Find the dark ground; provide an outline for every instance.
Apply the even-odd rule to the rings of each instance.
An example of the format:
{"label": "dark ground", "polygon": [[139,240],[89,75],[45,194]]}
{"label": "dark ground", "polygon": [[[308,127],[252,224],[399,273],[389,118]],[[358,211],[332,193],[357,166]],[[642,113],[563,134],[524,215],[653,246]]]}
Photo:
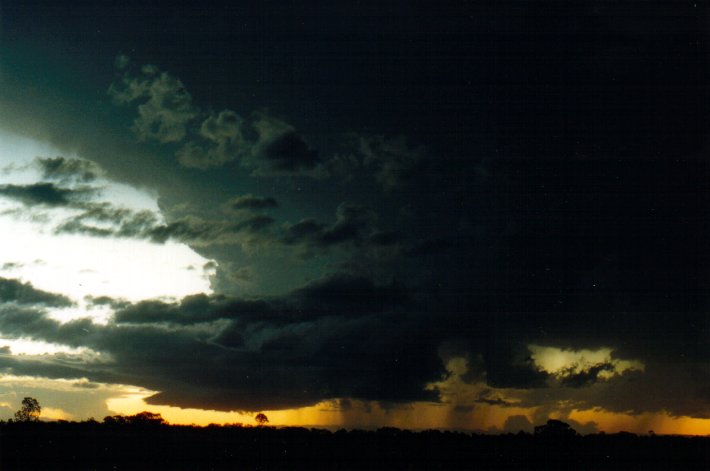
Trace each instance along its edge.
{"label": "dark ground", "polygon": [[359,430],[331,432],[317,429],[227,426],[194,427],[168,425],[146,421],[146,423],[66,422],[0,423],[0,466],[1,470],[169,470],[242,470],[313,469],[346,470],[381,469],[428,470],[461,469],[479,470],[496,469],[548,470],[563,469],[585,470],[620,469],[638,470],[661,469],[707,469],[710,464],[710,437],[639,436],[628,433],[586,436],[533,434],[483,435],[434,431],[413,432],[388,428],[368,432]]}

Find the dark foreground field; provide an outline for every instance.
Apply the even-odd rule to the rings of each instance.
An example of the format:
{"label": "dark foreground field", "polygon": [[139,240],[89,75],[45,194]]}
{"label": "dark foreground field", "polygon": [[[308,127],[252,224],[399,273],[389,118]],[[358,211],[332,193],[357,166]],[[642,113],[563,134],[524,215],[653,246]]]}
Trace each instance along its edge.
{"label": "dark foreground field", "polygon": [[654,469],[707,469],[710,465],[710,439],[702,437],[639,436],[628,434],[573,436],[550,436],[523,434],[494,436],[435,431],[411,432],[387,428],[372,432],[356,431],[330,431],[299,428],[216,426],[202,428],[161,424],[38,422],[36,423],[0,423],[0,470],[36,469],[41,470],[246,470],[297,469],[357,470],[370,469],[440,470],[447,469],[534,469],[544,470],[565,469],[584,470],[617,469],[645,470]]}

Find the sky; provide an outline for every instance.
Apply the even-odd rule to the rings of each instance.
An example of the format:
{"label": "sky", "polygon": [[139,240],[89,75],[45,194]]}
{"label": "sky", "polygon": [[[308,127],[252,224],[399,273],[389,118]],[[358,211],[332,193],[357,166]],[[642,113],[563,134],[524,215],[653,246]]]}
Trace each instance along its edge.
{"label": "sky", "polygon": [[710,434],[709,220],[708,113],[708,11],[701,2],[514,2],[417,2],[123,1],[3,1],[0,5],[0,419],[11,417],[25,395],[37,398],[47,419],[76,419],[153,410],[172,423],[254,423],[254,414],[264,411],[275,426],[443,428],[490,432],[527,431],[551,418],[565,420],[579,431]]}

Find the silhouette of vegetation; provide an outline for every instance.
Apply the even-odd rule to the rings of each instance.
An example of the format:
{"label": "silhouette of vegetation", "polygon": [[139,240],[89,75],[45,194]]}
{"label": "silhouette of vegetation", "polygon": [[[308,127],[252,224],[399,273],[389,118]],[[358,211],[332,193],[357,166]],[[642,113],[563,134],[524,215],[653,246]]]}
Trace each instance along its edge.
{"label": "silhouette of vegetation", "polygon": [[103,423],[107,425],[127,425],[143,427],[152,427],[164,425],[168,423],[162,418],[161,414],[144,411],[133,415],[129,416],[113,415],[115,416],[107,416],[103,419]]}
{"label": "silhouette of vegetation", "polygon": [[259,426],[262,426],[268,423],[269,421],[266,415],[262,413],[260,413],[255,416],[255,420]]}
{"label": "silhouette of vegetation", "polygon": [[322,429],[295,427],[267,427],[236,424],[220,425],[212,424],[205,427],[168,425],[158,413],[142,412],[131,416],[106,416],[101,423],[92,419],[83,422],[57,421],[16,421],[0,422],[0,469],[17,470],[198,470],[234,470],[332,469],[339,470],[383,469],[430,470],[466,469],[547,470],[573,469],[581,471],[631,469],[637,470],[706,469],[710,455],[710,437],[687,437],[624,433],[580,435],[562,421],[552,421],[539,427],[537,432],[494,435],[435,430],[413,431],[386,427],[371,431],[341,429],[334,432]]}
{"label": "silhouette of vegetation", "polygon": [[561,439],[573,437],[577,435],[577,432],[567,423],[559,420],[551,419],[544,425],[534,427],[534,433],[536,436],[550,438]]}
{"label": "silhouette of vegetation", "polygon": [[41,407],[37,399],[30,397],[25,397],[22,401],[22,406],[14,415],[16,421],[23,422],[34,422],[38,421],[41,413]]}

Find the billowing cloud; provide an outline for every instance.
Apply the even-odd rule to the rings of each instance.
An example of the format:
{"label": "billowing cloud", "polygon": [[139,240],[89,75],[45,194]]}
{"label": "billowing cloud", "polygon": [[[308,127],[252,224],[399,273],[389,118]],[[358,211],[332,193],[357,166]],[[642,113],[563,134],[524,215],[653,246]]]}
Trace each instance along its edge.
{"label": "billowing cloud", "polygon": [[123,208],[115,208],[105,202],[89,206],[80,214],[68,218],[56,227],[55,232],[59,234],[78,234],[101,237],[140,239],[162,244],[170,240],[178,241],[197,246],[203,246],[217,244],[240,244],[246,240],[240,235],[262,231],[275,222],[271,217],[262,215],[249,215],[237,221],[207,220],[194,216],[187,216],[167,223],[162,221],[161,217],[150,211],[133,211]]}
{"label": "billowing cloud", "polygon": [[59,157],[49,158],[39,158],[35,161],[41,170],[42,178],[46,180],[57,180],[61,182],[71,182],[90,183],[103,175],[103,170],[95,162],[84,159]]}
{"label": "billowing cloud", "polygon": [[16,185],[10,184],[4,185],[0,185],[0,196],[4,196],[21,202],[26,205],[42,205],[52,207],[70,206],[84,199],[94,191],[89,188],[66,188],[58,186],[52,183],[45,183],[43,182],[24,185]]}
{"label": "billowing cloud", "polygon": [[[59,182],[42,182],[23,185],[0,185],[0,194],[30,207],[61,210],[47,224],[53,224],[53,233],[80,235],[103,238],[136,239],[162,244],[168,241],[178,241],[197,247],[217,245],[236,245],[245,248],[260,247],[275,251],[297,248],[300,256],[311,256],[332,247],[393,247],[404,240],[399,233],[378,229],[376,212],[364,206],[344,201],[337,207],[334,222],[329,224],[312,219],[276,225],[276,219],[259,211],[276,208],[279,203],[272,197],[262,197],[249,194],[227,200],[222,206],[229,215],[208,219],[188,213],[168,221],[156,210],[126,208],[108,201],[99,181],[90,180],[93,186],[81,184],[83,171],[89,168],[98,173],[102,172],[98,166],[79,161],[63,159],[55,164],[64,164],[65,174]],[[69,169],[79,173],[80,180],[70,178]],[[39,160],[42,166],[48,163],[44,160]]]}
{"label": "billowing cloud", "polygon": [[41,305],[59,307],[67,307],[72,305],[72,301],[65,296],[36,289],[29,283],[24,283],[15,279],[0,278],[0,303],[13,303],[21,305]]}
{"label": "billowing cloud", "polygon": [[244,156],[249,150],[249,144],[245,139],[242,132],[243,119],[231,110],[224,110],[218,114],[208,116],[202,123],[199,130],[199,134],[205,144],[193,141],[186,143],[176,154],[179,163],[186,167],[204,169],[221,166],[227,163]]}
{"label": "billowing cloud", "polygon": [[[481,358],[477,371],[459,375],[462,383],[476,386],[467,401],[457,402],[456,407],[532,408],[545,406],[550,414],[564,402],[567,413],[596,407],[615,412],[662,411],[704,417],[710,414],[704,402],[710,387],[710,378],[702,372],[710,360],[703,340],[701,314],[683,313],[687,322],[674,324],[672,315],[600,312],[593,326],[540,295],[532,299],[535,311],[504,312],[502,307],[521,306],[526,294],[516,294],[499,301],[495,295],[474,293],[464,296],[457,290],[424,284],[374,283],[371,278],[341,275],[321,279],[281,296],[242,298],[203,294],[185,297],[179,302],[154,300],[135,303],[106,299],[96,304],[116,310],[112,323],[102,327],[81,319],[61,324],[48,317],[43,307],[67,307],[67,300],[13,279],[2,283],[5,295],[0,334],[13,338],[26,338],[100,351],[116,362],[86,366],[80,361],[67,370],[63,364],[53,374],[140,385],[160,393],[152,402],[195,407],[201,402],[222,409],[292,407],[340,397],[389,402],[438,399],[442,391],[427,386],[441,379],[444,372],[439,350],[444,342],[454,342],[463,356]],[[56,233],[145,240],[163,244],[173,240],[200,246],[260,244],[267,252],[291,249],[302,256],[340,251],[361,255],[378,247],[393,253],[402,244],[409,259],[429,255],[446,256],[460,244],[434,237],[420,242],[380,228],[378,213],[363,205],[347,202],[340,204],[332,222],[310,219],[283,224],[259,212],[277,207],[276,199],[246,194],[226,201],[229,215],[208,220],[189,214],[166,221],[158,211],[115,206],[102,197],[100,170],[87,163],[67,164],[68,160],[56,160],[50,167],[65,169],[61,175],[40,173],[48,182],[3,185],[1,195],[30,209],[36,206],[45,211],[69,210],[54,229]],[[117,339],[130,334],[170,349],[197,352],[199,359],[220,365],[204,378],[196,363],[179,372],[166,365],[154,350],[143,352],[133,343],[134,353],[124,351]],[[653,399],[635,400],[642,390],[656,389],[671,377],[677,386],[671,394],[656,394]],[[696,364],[701,372],[693,377],[670,370],[660,351],[680,365]],[[378,381],[354,377],[343,380],[340,372],[372,364],[362,370]],[[207,389],[177,388],[192,378],[199,378]],[[141,360],[149,363],[145,375],[132,374]],[[642,337],[630,335],[639,324],[647,326]],[[566,294],[554,297],[569,303],[573,298]],[[481,282],[495,287],[496,277]],[[684,398],[675,406],[671,396]],[[641,307],[653,305],[651,296]],[[84,178],[85,170],[92,169],[92,176]],[[368,349],[358,343],[367,338]],[[389,382],[390,375],[402,384]]]}
{"label": "billowing cloud", "polygon": [[530,345],[531,357],[536,366],[559,380],[563,386],[574,387],[583,387],[597,381],[606,380],[616,375],[620,375],[627,371],[643,371],[645,367],[641,362],[633,360],[623,360],[612,357],[612,351],[609,347],[596,350],[581,350],[577,351],[534,345]]}
{"label": "billowing cloud", "polygon": [[[335,277],[314,283],[283,297],[250,301],[204,296],[190,297],[175,305],[163,302],[140,303],[117,312],[115,322],[102,327],[84,319],[61,324],[49,318],[40,310],[5,308],[0,314],[0,331],[7,337],[24,337],[95,350],[110,359],[99,363],[75,364],[70,370],[58,363],[55,370],[47,363],[48,377],[85,377],[95,381],[109,381],[140,385],[160,392],[150,403],[217,408],[221,410],[253,410],[286,408],[311,404],[330,398],[349,397],[390,402],[437,399],[435,393],[424,389],[426,379],[444,373],[434,347],[425,348],[403,309],[409,302],[409,297],[397,286],[378,286],[367,280],[347,277]],[[391,344],[390,334],[409,332],[405,342]],[[23,367],[17,364],[11,366],[19,372]]]}
{"label": "billowing cloud", "polygon": [[251,194],[236,197],[231,199],[225,203],[224,208],[228,211],[253,210],[264,210],[278,207],[278,202],[272,197],[267,197],[255,196]]}
{"label": "billowing cloud", "polygon": [[348,202],[342,202],[336,210],[336,221],[332,224],[325,224],[312,219],[305,219],[293,224],[287,224],[281,237],[284,243],[291,245],[301,245],[307,248],[316,247],[322,248],[345,243],[359,245],[370,243],[377,245],[391,245],[401,240],[397,234],[380,232],[376,228],[377,215],[374,211],[364,206]]}
{"label": "billowing cloud", "polygon": [[[0,339],[58,343],[103,353],[102,362],[83,357],[31,359],[1,349],[3,365],[15,372],[135,384],[162,393],[152,401],[202,407],[283,407],[349,397],[393,403],[431,399],[463,421],[495,414],[497,430],[541,421],[608,414],[710,417],[710,344],[707,289],[710,248],[706,151],[707,75],[694,15],[647,15],[630,25],[610,2],[599,11],[570,5],[575,24],[539,14],[515,14],[520,41],[494,41],[512,12],[506,7],[430,18],[435,10],[414,5],[377,18],[338,3],[331,20],[319,14],[284,26],[269,10],[200,8],[206,22],[166,21],[161,8],[127,10],[126,22],[95,21],[94,13],[77,6],[71,20],[46,22],[27,9],[3,11],[15,27],[0,60],[4,93],[0,93],[0,267]],[[40,50],[23,32],[49,28],[76,60],[65,60],[58,51]],[[112,65],[95,53],[118,47],[153,65],[140,66],[121,54]],[[62,27],[68,25],[96,33],[89,48]],[[332,43],[334,31],[372,31],[345,42]],[[189,18],[190,5],[175,5],[174,18]],[[549,53],[563,36],[565,55]],[[658,31],[684,31],[672,42]],[[520,7],[519,13],[537,13],[534,5]],[[401,25],[402,34],[391,36],[391,24]],[[286,4],[285,17],[301,14]],[[494,28],[471,27],[471,20]]]}
{"label": "billowing cloud", "polygon": [[474,401],[475,403],[491,405],[502,407],[509,407],[516,404],[506,400],[501,397],[496,395],[489,389],[485,389],[479,393],[478,397]]}
{"label": "billowing cloud", "polygon": [[312,149],[302,136],[298,134],[293,126],[283,121],[263,113],[259,113],[253,125],[258,135],[258,140],[253,149],[251,165],[255,167],[255,174],[260,175],[294,175],[307,174],[315,169],[321,161],[319,154],[316,150]]}
{"label": "billowing cloud", "polygon": [[370,136],[360,136],[359,141],[359,151],[362,156],[364,166],[373,169],[376,180],[387,190],[395,189],[418,173],[426,155],[423,148],[410,146],[403,136],[393,138],[380,135],[372,135]]}
{"label": "billowing cloud", "polygon": [[185,137],[187,124],[197,116],[197,109],[193,106],[191,97],[180,80],[152,65],[145,65],[140,68],[140,72],[134,72],[127,68],[126,61],[122,59],[119,64],[124,71],[120,80],[109,87],[109,93],[117,104],[124,105],[134,102],[140,102],[137,108],[138,116],[133,123],[132,129],[141,140],[156,140],[163,143],[178,142]]}
{"label": "billowing cloud", "polygon": [[[106,191],[114,182],[96,179],[104,173],[99,166],[91,161],[58,157],[51,159],[36,159],[35,163],[41,170],[40,177],[53,181],[40,181],[36,183],[0,185],[0,196],[20,203],[30,210],[21,213],[51,215],[43,222],[57,235],[65,234],[80,235],[103,238],[133,239],[146,240],[162,244],[172,240],[199,246],[214,244],[241,244],[244,239],[243,235],[263,231],[275,222],[271,217],[246,211],[240,213],[238,218],[207,220],[190,214],[168,222],[159,211],[152,209],[140,209],[115,204],[109,200],[111,193]],[[272,201],[268,199],[247,198],[235,202],[237,206],[268,206]]]}
{"label": "billowing cloud", "polygon": [[181,81],[153,65],[143,65],[138,73],[134,73],[130,59],[122,55],[116,59],[116,67],[123,72],[121,78],[108,89],[116,104],[123,105],[138,101],[138,118],[134,121],[133,130],[142,139],[153,139],[163,143],[183,142],[175,155],[181,166],[205,170],[236,162],[252,171],[253,176],[293,176],[317,178],[337,176],[345,180],[352,179],[355,171],[360,168],[367,169],[385,190],[393,190],[414,177],[424,174],[423,168],[426,158],[425,148],[411,146],[403,136],[393,137],[382,135],[354,135],[350,133],[342,135],[343,144],[354,140],[355,148],[352,153],[324,156],[291,124],[264,111],[254,112],[251,119],[246,119],[230,109],[204,115],[200,124],[191,128],[189,124],[200,115]]}

